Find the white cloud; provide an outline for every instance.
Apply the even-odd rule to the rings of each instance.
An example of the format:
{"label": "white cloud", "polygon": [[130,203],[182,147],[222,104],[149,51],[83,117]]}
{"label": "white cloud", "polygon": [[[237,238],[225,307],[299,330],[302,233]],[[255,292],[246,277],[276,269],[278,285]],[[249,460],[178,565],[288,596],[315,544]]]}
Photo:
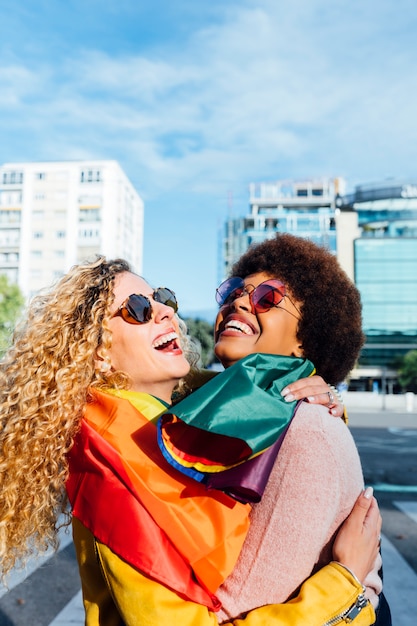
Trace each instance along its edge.
{"label": "white cloud", "polygon": [[[60,149],[74,151],[81,138],[89,141],[92,152],[125,154],[126,163],[134,163],[147,173],[148,187],[166,189],[183,182],[200,181],[202,176],[214,182],[224,180],[227,174],[233,182],[271,168],[271,163],[303,161],[312,151],[311,140],[323,139],[314,146],[318,153],[332,149],[332,142],[343,146],[352,132],[352,142],[361,134],[373,135],[398,125],[397,106],[410,116],[412,107],[404,106],[410,91],[416,96],[416,85],[409,51],[400,48],[395,54],[386,53],[386,41],[372,44],[378,30],[378,16],[368,3],[339,3],[330,8],[323,1],[307,2],[300,0],[286,7],[274,2],[260,2],[227,15],[222,23],[198,31],[179,49],[165,50],[161,43],[148,54],[117,55],[101,50],[78,50],[62,65],[54,67],[52,59],[33,72],[24,65],[3,70],[0,80],[5,86],[0,106],[3,112],[14,104],[26,130],[35,120],[38,134],[44,131],[44,152],[56,152],[55,137],[59,136]],[[379,8],[386,11],[389,5],[382,3]]]}
{"label": "white cloud", "polygon": [[[0,73],[0,121],[3,139],[0,148],[1,161],[47,159],[116,158],[147,200],[147,233],[157,232],[160,243],[174,239],[181,250],[208,258],[215,247],[214,240],[219,218],[226,213],[228,191],[234,194],[237,211],[247,206],[246,185],[252,180],[308,176],[346,174],[352,181],[415,172],[417,136],[415,105],[417,90],[415,31],[417,12],[416,0],[341,0],[294,0],[290,3],[276,0],[245,1],[237,3],[219,2],[210,7],[213,14],[208,26],[187,27],[187,11],[196,10],[185,2],[177,3],[172,28],[187,34],[178,44],[178,38],[158,38],[158,19],[148,26],[156,32],[151,46],[129,29],[130,42],[123,49],[114,50],[111,38],[90,46],[88,38],[66,42],[67,57],[61,57],[48,48],[48,37],[30,44],[33,54],[25,56],[19,46],[3,55]],[[187,263],[178,259],[171,265],[173,274],[185,274]],[[151,245],[147,256],[156,272],[160,260]],[[199,223],[206,233],[203,242],[189,233]],[[167,210],[162,219],[167,235],[161,234],[161,218],[156,224],[154,213]],[[130,3],[130,7],[129,20],[139,19]],[[20,13],[14,13],[14,33]],[[53,32],[55,47],[60,34]],[[176,223],[180,216],[187,228]],[[169,209],[174,206],[177,218]]]}

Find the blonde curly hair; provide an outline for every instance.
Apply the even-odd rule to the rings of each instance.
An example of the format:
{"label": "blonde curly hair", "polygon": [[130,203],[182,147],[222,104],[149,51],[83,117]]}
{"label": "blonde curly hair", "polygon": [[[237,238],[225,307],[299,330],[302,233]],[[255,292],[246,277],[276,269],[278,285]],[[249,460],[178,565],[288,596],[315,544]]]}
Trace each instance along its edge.
{"label": "blonde curly hair", "polygon": [[[79,427],[91,386],[126,389],[130,386],[129,376],[123,372],[104,372],[97,368],[97,356],[108,363],[112,336],[109,326],[110,307],[114,300],[113,285],[117,274],[131,271],[129,264],[121,259],[107,261],[103,256],[94,261],[75,266],[49,292],[36,296],[31,302],[24,322],[16,329],[11,347],[0,364],[0,562],[3,577],[18,562],[23,564],[30,555],[58,545],[57,532],[63,513],[69,520],[65,484],[68,471],[66,458]],[[180,342],[193,366],[198,356],[186,333],[186,325],[180,321]]]}

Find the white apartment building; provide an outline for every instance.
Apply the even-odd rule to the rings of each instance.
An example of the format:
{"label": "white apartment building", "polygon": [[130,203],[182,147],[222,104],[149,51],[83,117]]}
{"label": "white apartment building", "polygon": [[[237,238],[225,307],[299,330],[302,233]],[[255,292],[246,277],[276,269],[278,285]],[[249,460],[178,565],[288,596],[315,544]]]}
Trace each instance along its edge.
{"label": "white apartment building", "polygon": [[121,257],[129,261],[135,271],[140,274],[142,270],[144,212],[143,201],[117,162],[112,160],[8,163],[0,166],[0,273],[6,274],[11,282],[17,283],[25,296],[30,297],[39,290],[50,285],[77,263],[94,259],[97,254],[102,254],[109,258]]}

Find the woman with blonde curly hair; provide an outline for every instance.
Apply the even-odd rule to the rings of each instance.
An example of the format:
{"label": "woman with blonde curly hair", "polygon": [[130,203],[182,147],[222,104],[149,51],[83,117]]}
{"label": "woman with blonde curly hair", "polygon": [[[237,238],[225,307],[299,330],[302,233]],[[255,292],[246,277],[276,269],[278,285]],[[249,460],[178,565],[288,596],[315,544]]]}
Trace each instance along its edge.
{"label": "woman with blonde curly hair", "polygon": [[[33,298],[25,321],[17,328],[12,345],[0,365],[0,559],[2,575],[32,555],[57,544],[57,530],[62,514],[68,514],[68,494],[72,509],[74,531],[88,625],[157,624],[159,612],[169,623],[170,617],[181,619],[181,624],[217,624],[215,611],[220,608],[214,591],[234,565],[246,534],[249,507],[219,492],[215,494],[171,469],[162,457],[156,442],[155,419],[169,407],[173,394],[189,372],[196,355],[177,314],[175,294],[167,288],[154,289],[132,271],[126,261],[101,259],[76,266],[50,291]],[[320,622],[336,615],[359,614],[357,624],[372,624],[373,610],[364,600],[362,584],[341,564],[328,565],[305,583],[296,602],[262,607],[249,613],[243,621],[253,626],[260,624],[303,624],[312,611],[320,613]],[[360,497],[336,544],[334,557],[363,579],[375,558],[381,521],[375,500],[367,493]],[[324,383],[318,378],[317,391],[324,394]]]}

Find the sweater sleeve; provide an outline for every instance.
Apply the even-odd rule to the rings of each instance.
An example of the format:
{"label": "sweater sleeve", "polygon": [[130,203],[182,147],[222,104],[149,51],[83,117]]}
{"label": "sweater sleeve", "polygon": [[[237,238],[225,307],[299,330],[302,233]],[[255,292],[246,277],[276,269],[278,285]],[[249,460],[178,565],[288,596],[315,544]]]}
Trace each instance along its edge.
{"label": "sweater sleeve", "polygon": [[[123,561],[102,544],[97,543],[97,552],[103,574],[119,612],[126,626],[159,626],[163,624],[179,624],[183,626],[217,626],[218,622],[216,615],[203,606],[181,599],[177,594],[143,575]],[[303,626],[307,623],[311,626],[325,626],[331,619],[334,625],[345,623],[342,617],[346,611],[354,609],[362,595],[363,589],[350,573],[338,564],[332,563],[304,583],[298,596],[286,604],[261,607],[250,612],[245,618],[228,621],[224,626]],[[375,614],[371,604],[367,601],[354,622],[355,626],[369,626],[374,623]]]}

